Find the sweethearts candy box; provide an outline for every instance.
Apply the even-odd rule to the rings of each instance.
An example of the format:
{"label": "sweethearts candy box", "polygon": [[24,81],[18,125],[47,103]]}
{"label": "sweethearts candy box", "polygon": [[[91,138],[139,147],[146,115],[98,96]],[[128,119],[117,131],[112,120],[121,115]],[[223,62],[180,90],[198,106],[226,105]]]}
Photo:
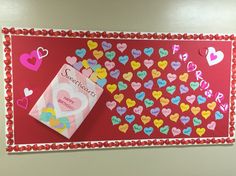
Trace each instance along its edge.
{"label": "sweethearts candy box", "polygon": [[104,90],[99,86],[83,75],[78,71],[74,68],[69,65],[64,64],[59,71],[55,77],[38,100],[29,113],[33,117],[46,125],[61,134],[67,138],[70,138],[79,127],[94,106]]}

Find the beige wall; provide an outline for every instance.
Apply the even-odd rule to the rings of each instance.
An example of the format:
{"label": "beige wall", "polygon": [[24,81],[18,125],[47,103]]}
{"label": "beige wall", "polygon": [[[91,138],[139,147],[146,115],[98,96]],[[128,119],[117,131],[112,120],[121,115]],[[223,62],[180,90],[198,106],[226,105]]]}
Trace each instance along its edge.
{"label": "beige wall", "polygon": [[[114,1],[104,0],[43,0],[0,0],[0,25],[28,27],[64,28],[98,30],[139,31],[172,32],[199,32],[236,33],[236,0],[207,0],[197,1],[185,0],[180,1],[161,0],[151,1],[145,0],[141,1],[137,0],[118,0]],[[5,154],[3,108],[0,109],[0,176],[14,176],[18,175],[25,176],[53,175],[57,176],[68,175],[109,175],[113,176],[124,175],[138,175],[187,176],[222,176],[235,176],[236,154],[236,146],[182,147],[129,149],[109,150],[80,151],[76,152],[44,153],[16,155],[9,155]],[[0,98],[1,107],[3,107],[3,98]],[[1,87],[1,97],[3,95],[2,86]],[[2,71],[0,77],[2,83]]]}

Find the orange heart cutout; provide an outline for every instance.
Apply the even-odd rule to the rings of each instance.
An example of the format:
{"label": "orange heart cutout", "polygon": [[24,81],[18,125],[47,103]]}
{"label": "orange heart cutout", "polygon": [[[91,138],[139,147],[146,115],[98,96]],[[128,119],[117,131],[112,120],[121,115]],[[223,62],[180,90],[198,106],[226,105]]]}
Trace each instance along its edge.
{"label": "orange heart cutout", "polygon": [[121,132],[126,133],[129,127],[128,124],[122,124],[124,125],[119,125],[119,127],[118,127]]}
{"label": "orange heart cutout", "polygon": [[191,111],[194,115],[197,115],[200,111],[201,110],[200,107],[193,107],[192,106]]}
{"label": "orange heart cutout", "polygon": [[189,74],[188,76],[188,73],[184,73],[185,74],[181,74],[179,77],[180,80],[184,82],[187,82]]}
{"label": "orange heart cutout", "polygon": [[129,73],[124,73],[123,76],[124,79],[128,81],[130,81],[132,79],[133,75],[133,73],[131,72],[127,72]]}
{"label": "orange heart cutout", "polygon": [[142,117],[141,115],[141,120],[144,124],[144,125],[150,122],[151,121],[151,117],[149,116],[147,116],[143,115]]}
{"label": "orange heart cutout", "polygon": [[116,94],[115,93],[114,98],[117,102],[121,103],[122,99],[123,101],[124,95],[125,94]]}
{"label": "orange heart cutout", "polygon": [[177,113],[170,115],[170,120],[174,122],[177,122],[179,118],[179,114]]}
{"label": "orange heart cutout", "polygon": [[160,101],[161,105],[164,106],[168,105],[169,103],[169,99],[162,97],[161,96]]}
{"label": "orange heart cutout", "polygon": [[156,78],[157,78],[161,76],[161,72],[156,70],[157,69],[152,69],[152,73],[151,71],[153,79]]}
{"label": "orange heart cutout", "polygon": [[216,102],[212,102],[207,104],[208,109],[212,110],[213,111],[214,110],[216,106]]}
{"label": "orange heart cutout", "polygon": [[93,53],[94,57],[98,60],[99,59],[104,55],[103,51],[94,50]]}

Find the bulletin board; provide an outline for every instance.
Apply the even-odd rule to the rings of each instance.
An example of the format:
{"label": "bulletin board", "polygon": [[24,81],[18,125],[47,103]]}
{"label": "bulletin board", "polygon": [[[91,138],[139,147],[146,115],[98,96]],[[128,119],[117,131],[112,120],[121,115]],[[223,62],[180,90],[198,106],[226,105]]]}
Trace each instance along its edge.
{"label": "bulletin board", "polygon": [[[234,135],[235,63],[235,35],[215,34],[191,34],[128,32],[112,32],[44,29],[3,28],[4,62],[4,67],[6,123],[6,135],[7,153],[43,151],[56,151],[88,149],[159,146],[201,145],[210,144],[231,144],[235,142]],[[59,133],[71,128],[70,122],[52,117],[54,106],[47,105],[44,112],[40,115],[51,127],[44,124],[31,116],[30,112],[59,71],[65,64],[79,72],[98,86],[104,90],[98,100],[79,127],[71,137],[67,138]]]}

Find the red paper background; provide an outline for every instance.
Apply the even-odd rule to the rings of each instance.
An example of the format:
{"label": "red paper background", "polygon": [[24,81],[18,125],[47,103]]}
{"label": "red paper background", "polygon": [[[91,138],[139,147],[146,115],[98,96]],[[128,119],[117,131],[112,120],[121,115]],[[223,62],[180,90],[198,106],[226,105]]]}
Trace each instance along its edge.
{"label": "red paper background", "polygon": [[[77,131],[70,140],[67,139],[36,120],[28,115],[28,113],[37,100],[41,95],[64,63],[67,56],[75,56],[75,49],[88,48],[86,42],[90,39],[67,38],[35,37],[25,36],[12,36],[13,78],[13,82],[14,100],[24,97],[23,88],[28,87],[34,91],[33,95],[29,97],[29,107],[25,110],[17,106],[15,101],[14,102],[14,114],[15,144],[41,143],[56,142],[83,141],[116,140],[164,138],[172,137],[172,135],[165,135],[154,131],[150,137],[142,132],[135,134],[132,130],[132,125],[126,134],[120,132],[117,127],[114,127],[111,122],[111,115],[118,115],[114,108],[112,112],[106,107],[105,102],[113,100],[113,96],[106,89],[101,97],[93,109]],[[178,44],[181,48],[179,53],[183,53],[188,52],[190,56],[189,60],[193,61],[203,73],[204,79],[210,82],[210,86],[214,93],[218,91],[225,95],[224,102],[229,102],[230,91],[231,53],[232,43],[228,41],[171,41],[165,40],[161,41],[153,40],[126,40],[104,39],[91,39],[99,43],[97,50],[103,50],[101,46],[101,41],[106,41],[112,44],[112,50],[119,52],[115,47],[117,43],[126,43],[128,47],[122,55],[129,55],[129,61],[136,60],[141,62],[149,57],[142,52],[141,57],[134,59],[130,52],[134,48],[142,50],[147,47],[154,47],[154,52],[151,58],[155,60],[153,68],[158,69],[157,65],[157,61],[167,59],[169,63],[174,60],[178,60],[178,55],[172,55],[171,48],[173,44]],[[49,55],[45,58],[38,72],[31,71],[22,66],[19,60],[20,55],[24,53],[29,53],[39,47],[40,46],[48,49]],[[224,52],[224,59],[221,63],[211,67],[208,66],[206,59],[199,54],[199,49],[211,46]],[[215,131],[207,130],[203,137],[224,137],[228,135],[228,116],[229,112],[227,112],[224,118],[217,122],[217,127]],[[116,68],[120,70],[121,74],[132,70],[129,63],[124,66],[118,62],[118,57],[112,60],[116,63]],[[135,95],[133,90],[130,86],[127,90],[121,93],[126,94],[125,98],[135,99]],[[169,55],[165,58],[159,58],[158,51],[159,48],[163,48],[169,51]],[[142,70],[147,70],[148,75],[143,82],[150,80],[152,77],[149,70],[142,64],[141,68],[135,72]],[[186,66],[182,66],[179,70],[174,73],[178,74],[186,72]],[[85,58],[90,58],[95,59],[92,54],[88,49]],[[112,78],[108,77],[108,83],[117,83],[118,81]],[[152,98],[151,91],[145,90],[147,98]],[[97,61],[103,65],[107,59],[104,57]],[[166,74],[173,71],[169,65],[165,71]],[[198,89],[194,92],[198,95],[205,95]],[[194,75],[190,73],[189,80],[195,81]],[[199,137],[194,131],[190,137]],[[142,113],[150,116],[149,109]],[[158,88],[155,78],[154,85],[156,91]],[[213,114],[207,121],[208,122],[215,118]],[[175,125],[172,121],[167,121],[170,126]],[[142,82],[136,77],[131,80]],[[189,137],[181,134],[177,137]],[[120,106],[125,106],[124,99]],[[132,114],[130,110],[125,114]],[[186,128],[182,124],[181,129]],[[137,123],[141,124],[140,119]],[[170,95],[164,96],[170,98]],[[175,111],[181,114],[179,110]],[[203,125],[207,126],[205,121]]]}

